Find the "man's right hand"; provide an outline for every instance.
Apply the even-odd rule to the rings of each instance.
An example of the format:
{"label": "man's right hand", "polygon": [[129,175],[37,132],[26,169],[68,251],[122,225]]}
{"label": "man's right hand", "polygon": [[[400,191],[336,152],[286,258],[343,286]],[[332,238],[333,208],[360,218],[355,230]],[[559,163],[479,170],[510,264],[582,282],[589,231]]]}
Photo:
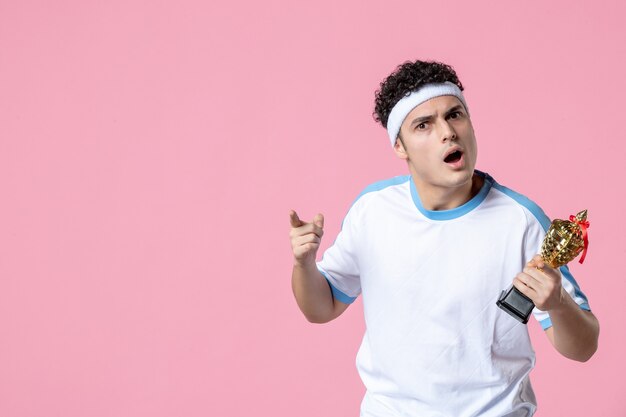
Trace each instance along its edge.
{"label": "man's right hand", "polygon": [[316,263],[316,256],[323,233],[324,218],[322,214],[317,214],[311,223],[301,221],[296,212],[292,210],[290,214],[291,229],[290,234],[291,243],[294,256],[294,266],[292,274],[292,288],[299,307],[309,321],[315,323],[325,323],[334,319],[343,313],[349,305],[335,300],[328,282],[318,269]]}
{"label": "man's right hand", "polygon": [[323,233],[324,218],[322,214],[317,214],[314,218],[312,222],[308,223],[302,221],[294,210],[290,210],[290,219],[291,227],[290,236],[293,254],[294,254],[294,265],[302,267],[309,266],[315,263],[317,251],[319,247]]}

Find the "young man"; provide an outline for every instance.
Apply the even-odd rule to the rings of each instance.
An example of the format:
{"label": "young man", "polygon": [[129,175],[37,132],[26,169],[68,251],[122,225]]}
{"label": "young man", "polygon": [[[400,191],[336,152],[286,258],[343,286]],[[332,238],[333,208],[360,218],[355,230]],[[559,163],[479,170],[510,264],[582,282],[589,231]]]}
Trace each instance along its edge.
{"label": "young man", "polygon": [[367,390],[361,406],[361,417],[404,416],[532,416],[537,406],[528,375],[536,362],[526,327],[495,306],[499,294],[512,283],[538,306],[534,311],[552,345],[565,357],[586,362],[596,351],[599,327],[584,295],[566,267],[550,269],[537,254],[550,221],[539,207],[525,197],[497,183],[490,175],[476,170],[477,145],[461,82],[451,67],[442,63],[417,61],[403,64],[382,83],[376,94],[375,117],[386,129],[395,154],[407,162],[410,174],[372,184],[361,193],[348,212],[334,244],[326,252],[318,264],[315,257],[323,234],[323,217],[320,213],[310,222],[301,221],[293,210],[290,214],[294,263],[292,283],[298,305],[309,321],[321,324],[337,318],[361,292],[367,329],[357,356],[357,367]]}

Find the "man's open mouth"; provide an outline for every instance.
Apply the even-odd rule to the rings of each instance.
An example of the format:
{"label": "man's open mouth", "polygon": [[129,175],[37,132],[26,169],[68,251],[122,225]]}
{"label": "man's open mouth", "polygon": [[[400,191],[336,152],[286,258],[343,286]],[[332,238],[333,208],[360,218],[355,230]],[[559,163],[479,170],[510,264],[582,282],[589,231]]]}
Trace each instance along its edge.
{"label": "man's open mouth", "polygon": [[458,150],[451,153],[451,154],[445,157],[444,162],[448,163],[452,163],[456,162],[460,160],[463,154],[462,151]]}

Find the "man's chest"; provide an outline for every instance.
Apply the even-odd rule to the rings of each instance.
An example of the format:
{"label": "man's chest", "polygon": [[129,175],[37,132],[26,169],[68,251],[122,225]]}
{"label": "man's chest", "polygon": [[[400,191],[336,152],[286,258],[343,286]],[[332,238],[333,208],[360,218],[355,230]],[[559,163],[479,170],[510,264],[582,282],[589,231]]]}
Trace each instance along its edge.
{"label": "man's chest", "polygon": [[359,265],[364,296],[371,295],[376,297],[397,298],[399,294],[413,294],[416,302],[431,303],[438,298],[456,299],[497,296],[502,289],[509,285],[516,273],[520,271],[523,265],[524,228],[510,222],[515,221],[506,217],[488,219],[483,216],[475,216],[459,221],[442,222],[422,221],[408,221],[402,218],[389,217],[364,231],[361,237],[359,256]]}

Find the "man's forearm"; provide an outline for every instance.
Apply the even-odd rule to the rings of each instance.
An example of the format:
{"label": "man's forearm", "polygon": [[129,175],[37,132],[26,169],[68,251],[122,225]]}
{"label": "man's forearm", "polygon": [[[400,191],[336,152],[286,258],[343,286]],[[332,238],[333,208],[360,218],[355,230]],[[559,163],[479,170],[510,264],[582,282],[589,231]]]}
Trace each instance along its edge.
{"label": "man's forearm", "polygon": [[563,293],[563,304],[561,308],[550,311],[550,316],[553,327],[547,330],[548,336],[557,350],[563,355],[571,359],[584,362],[591,358],[597,349],[599,330],[599,325],[598,321],[592,313],[581,309],[568,294]]}
{"label": "man's forearm", "polygon": [[333,296],[327,281],[319,271],[315,263],[311,263],[304,265],[294,264],[292,275],[292,288],[299,307],[309,322],[318,323],[325,323],[335,318],[335,312]]}

